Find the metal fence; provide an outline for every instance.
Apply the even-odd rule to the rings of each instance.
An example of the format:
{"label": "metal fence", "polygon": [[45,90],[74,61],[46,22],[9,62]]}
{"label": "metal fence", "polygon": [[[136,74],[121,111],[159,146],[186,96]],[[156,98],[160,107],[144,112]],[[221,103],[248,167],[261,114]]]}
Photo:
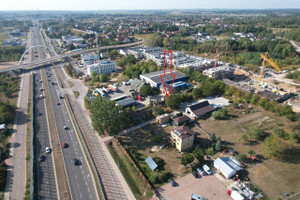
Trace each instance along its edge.
{"label": "metal fence", "polygon": [[35,118],[35,84],[34,82],[35,78],[35,74],[32,74],[32,87],[31,106],[31,159],[30,178],[30,200],[32,200],[36,199],[36,194],[35,196],[36,189],[35,191],[36,186],[35,179],[35,173],[36,169],[35,164],[35,142],[35,133],[34,135],[35,129],[33,128],[35,128],[34,124]]}

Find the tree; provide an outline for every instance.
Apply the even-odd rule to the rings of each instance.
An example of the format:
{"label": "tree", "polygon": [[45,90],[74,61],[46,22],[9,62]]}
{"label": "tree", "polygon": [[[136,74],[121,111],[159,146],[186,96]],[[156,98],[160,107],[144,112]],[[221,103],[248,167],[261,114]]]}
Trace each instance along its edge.
{"label": "tree", "polygon": [[99,77],[99,81],[103,83],[103,82],[107,82],[108,81],[108,77],[107,74],[100,74]]}
{"label": "tree", "polygon": [[284,154],[283,154],[286,148],[286,146],[277,136],[271,135],[264,140],[263,144],[263,148],[266,158],[270,158],[281,159],[283,158]]}
{"label": "tree", "polygon": [[248,158],[247,157],[246,155],[241,153],[242,154],[238,154],[237,157],[237,159],[240,161],[244,161]]}
{"label": "tree", "polygon": [[202,150],[197,147],[196,148],[193,152],[194,156],[199,162],[199,163],[203,163],[204,159],[204,154]]}
{"label": "tree", "polygon": [[215,133],[212,133],[209,138],[209,140],[213,143],[217,142],[216,141],[216,138]]}
{"label": "tree", "polygon": [[92,77],[92,81],[93,83],[97,81],[98,81],[98,76],[96,72],[94,72],[96,71],[92,72],[91,77]]}
{"label": "tree", "polygon": [[221,119],[226,119],[228,116],[228,112],[227,108],[223,108],[218,110],[214,112],[213,111],[212,117],[213,115],[214,119],[223,120]]}
{"label": "tree", "polygon": [[249,148],[248,153],[250,156],[254,156],[256,153],[255,154],[254,150],[250,149]]}
{"label": "tree", "polygon": [[173,109],[179,108],[181,101],[180,97],[178,96],[180,95],[175,94],[171,94],[165,101],[166,106],[167,106]]}
{"label": "tree", "polygon": [[244,133],[241,137],[240,136],[238,140],[240,141],[244,141],[242,142],[247,143],[249,139],[249,136],[245,134]]}
{"label": "tree", "polygon": [[143,85],[140,90],[140,94],[144,96],[150,96],[152,94],[152,90],[150,86],[148,85]]}
{"label": "tree", "polygon": [[188,164],[192,163],[194,161],[194,157],[193,154],[189,153],[187,153],[183,155],[180,160],[181,160],[181,164],[183,164],[185,166]]}
{"label": "tree", "polygon": [[202,89],[200,88],[194,88],[192,92],[192,95],[196,98],[198,98],[202,96]]}
{"label": "tree", "polygon": [[212,155],[214,155],[214,151],[212,147],[210,147],[205,150],[206,155],[214,156]]}
{"label": "tree", "polygon": [[262,140],[266,137],[267,137],[268,134],[261,129],[259,128],[255,128],[254,130],[249,133],[250,137],[254,139],[257,139]]}
{"label": "tree", "polygon": [[118,133],[120,131],[127,127],[131,124],[132,120],[128,112],[129,111],[125,109],[121,106],[116,106],[114,102],[105,97],[97,96],[92,102],[90,106],[89,105],[89,109],[91,113],[92,124],[95,130],[100,134],[105,134],[114,135]]}
{"label": "tree", "polygon": [[109,56],[114,58],[118,56],[118,54],[117,50],[112,50],[109,52]]}

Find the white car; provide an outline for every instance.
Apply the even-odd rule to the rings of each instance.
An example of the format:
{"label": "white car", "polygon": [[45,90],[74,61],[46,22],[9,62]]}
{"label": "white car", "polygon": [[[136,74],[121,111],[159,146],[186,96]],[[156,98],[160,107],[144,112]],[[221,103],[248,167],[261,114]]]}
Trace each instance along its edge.
{"label": "white car", "polygon": [[209,167],[205,164],[206,165],[203,165],[202,169],[203,167],[203,169],[208,175],[212,174],[212,173]]}
{"label": "white car", "polygon": [[50,147],[46,147],[46,153],[49,154],[51,153],[51,148]]}
{"label": "white car", "polygon": [[205,174],[205,173],[201,168],[197,168],[198,173],[202,176],[206,175]]}

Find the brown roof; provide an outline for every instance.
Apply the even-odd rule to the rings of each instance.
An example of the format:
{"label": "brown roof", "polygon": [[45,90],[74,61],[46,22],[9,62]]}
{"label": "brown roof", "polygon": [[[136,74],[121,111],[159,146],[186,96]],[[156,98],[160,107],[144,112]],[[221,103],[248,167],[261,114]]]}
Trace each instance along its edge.
{"label": "brown roof", "polygon": [[176,122],[176,124],[180,124],[184,122],[191,120],[190,119],[188,116],[184,115],[182,116],[180,116],[176,118],[172,118],[174,119],[172,120]]}
{"label": "brown roof", "polygon": [[214,110],[214,108],[207,102],[209,101],[203,101],[205,102],[200,102],[200,103],[189,106],[192,112],[197,116],[205,115],[205,114],[210,112]]}
{"label": "brown roof", "polygon": [[195,133],[192,131],[186,126],[180,126],[174,129],[173,130],[174,133],[178,135],[181,139],[183,139],[187,138],[191,136],[194,136]]}

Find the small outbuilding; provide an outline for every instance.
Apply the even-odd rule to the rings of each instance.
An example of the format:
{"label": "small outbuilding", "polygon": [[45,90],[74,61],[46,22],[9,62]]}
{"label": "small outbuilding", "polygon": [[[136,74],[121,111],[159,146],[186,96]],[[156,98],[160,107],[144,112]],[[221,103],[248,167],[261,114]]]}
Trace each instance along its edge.
{"label": "small outbuilding", "polygon": [[241,165],[239,161],[232,156],[230,157],[217,158],[214,162],[214,167],[222,173],[225,178],[230,178],[236,174],[236,172],[241,170],[243,169],[239,166]]}

